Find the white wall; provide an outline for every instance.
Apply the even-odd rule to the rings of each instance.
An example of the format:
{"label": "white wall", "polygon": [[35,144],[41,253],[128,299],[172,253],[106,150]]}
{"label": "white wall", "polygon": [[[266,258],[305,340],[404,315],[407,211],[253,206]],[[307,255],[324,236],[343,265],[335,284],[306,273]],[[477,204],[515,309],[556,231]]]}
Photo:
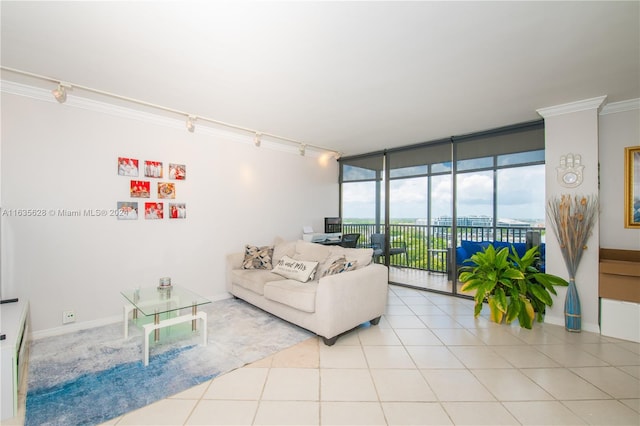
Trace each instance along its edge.
{"label": "white wall", "polygon": [[[335,160],[320,164],[319,159],[255,146],[248,135],[246,143],[187,132],[183,125],[170,127],[57,103],[2,93],[2,124],[1,191],[4,213],[16,209],[74,210],[95,209],[115,209],[117,201],[129,201],[129,179],[117,175],[117,156],[159,161],[172,162],[187,164],[187,181],[177,183],[177,202],[187,203],[187,220],[119,221],[112,217],[58,217],[48,214],[44,217],[2,217],[2,297],[29,298],[33,330],[40,331],[62,326],[62,310],[74,309],[78,323],[95,322],[119,316],[123,305],[119,290],[139,286],[155,286],[161,276],[171,276],[174,283],[184,285],[203,295],[215,297],[226,295],[224,284],[224,260],[227,253],[243,250],[244,244],[270,244],[275,236],[299,238],[304,224],[322,229],[324,217],[338,215],[338,168]],[[153,191],[157,179],[151,179]],[[136,199],[143,206],[145,199]]]}
{"label": "white wall", "polygon": [[[606,105],[598,115],[598,101],[589,100],[545,109],[540,113],[545,117],[546,157],[546,184],[547,198],[559,194],[598,194],[600,203],[600,213],[597,228],[589,240],[577,273],[576,282],[582,306],[582,326],[585,330],[599,332],[598,266],[600,247],[635,250],[640,250],[640,230],[624,228],[624,146],[640,145],[640,100],[635,100]],[[556,172],[560,156],[568,153],[581,154],[584,166],[584,183],[575,189],[564,188],[557,183]],[[547,272],[569,278],[552,230],[548,226],[547,251]],[[564,325],[563,312],[566,289],[559,287],[554,306],[547,311],[546,322]],[[591,108],[583,108],[591,102]]]}
{"label": "white wall", "polygon": [[618,108],[605,108],[600,117],[599,140],[600,178],[600,197],[601,203],[600,226],[600,246],[604,248],[634,250],[640,250],[640,229],[624,228],[624,148],[630,146],[640,146],[640,111],[638,107],[640,101],[636,100],[633,104],[629,103],[630,110],[624,109],[618,112]]}
{"label": "white wall", "polygon": [[[547,200],[565,194],[572,196],[579,195],[598,195],[598,110],[603,100],[603,99],[581,101],[571,104],[551,107],[539,110],[545,119],[545,132],[546,196]],[[599,252],[599,231],[597,224],[588,240],[575,279],[581,304],[582,330],[599,332],[598,266]],[[569,153],[580,154],[584,167],[582,184],[575,188],[567,188],[559,184],[556,177],[556,169],[560,164],[560,157]],[[546,243],[546,272],[569,279],[568,271],[563,260],[559,245],[552,227],[548,224]],[[554,300],[554,305],[546,311],[545,322],[564,325],[564,305],[566,288],[557,288],[558,295]],[[547,224],[551,223],[547,216]]]}

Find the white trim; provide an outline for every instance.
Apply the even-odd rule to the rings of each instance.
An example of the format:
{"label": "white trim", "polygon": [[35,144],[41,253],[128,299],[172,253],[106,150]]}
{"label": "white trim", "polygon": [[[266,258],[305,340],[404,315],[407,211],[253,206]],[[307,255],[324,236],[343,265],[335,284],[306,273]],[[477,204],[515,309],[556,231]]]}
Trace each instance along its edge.
{"label": "white trim", "polygon": [[[544,322],[549,324],[561,326],[565,327],[565,322],[564,317],[549,316],[549,314],[545,314]],[[581,330],[584,331],[600,334],[600,328],[598,324],[594,324],[582,322],[581,326]]]}
{"label": "white trim", "polygon": [[32,331],[31,338],[34,340],[61,335],[65,334],[112,324],[118,322],[122,322],[122,315],[118,315],[96,320],[69,324],[62,326],[36,331]]}
{"label": "white trim", "polygon": [[[121,313],[117,315],[91,321],[86,321],[77,323],[73,323],[57,327],[36,331],[32,331],[30,337],[32,340],[36,340],[49,337],[57,336],[78,331],[104,326],[124,321]],[[226,293],[220,293],[213,296],[207,296],[206,298],[213,302],[224,300],[233,297],[230,293],[224,292]]]}
{"label": "white trim", "polygon": [[544,118],[570,113],[594,109],[600,109],[606,100],[607,95],[560,105],[537,109],[536,112]]}
{"label": "white trim", "polygon": [[[136,109],[74,95],[67,97],[67,102],[58,106],[76,108],[110,115],[174,129],[183,129],[187,134],[185,120],[168,117],[156,113],[141,111]],[[199,134],[225,141],[254,145],[254,134],[222,128],[217,128],[204,122],[196,120],[194,134]],[[58,104],[49,90],[7,80],[0,80],[0,92],[51,103]],[[283,152],[299,155],[299,148],[298,144],[269,140],[268,135],[263,135],[261,147]],[[326,154],[327,150],[319,150],[312,146],[306,145],[306,156],[316,158]]]}
{"label": "white trim", "polygon": [[[38,100],[41,100],[53,103],[57,102],[51,95],[49,91],[43,89],[6,80],[0,80],[0,90],[6,93],[30,98]],[[46,96],[44,95],[46,92]]]}
{"label": "white trim", "polygon": [[617,113],[635,110],[640,110],[640,98],[635,98],[637,99],[633,99],[612,103],[608,104],[603,107],[599,115],[604,115],[608,114]]}

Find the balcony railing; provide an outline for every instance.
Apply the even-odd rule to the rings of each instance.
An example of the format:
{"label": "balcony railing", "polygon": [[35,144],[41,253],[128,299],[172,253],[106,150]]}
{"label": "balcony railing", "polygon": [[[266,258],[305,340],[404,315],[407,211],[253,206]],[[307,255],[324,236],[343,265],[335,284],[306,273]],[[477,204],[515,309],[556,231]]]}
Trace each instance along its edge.
{"label": "balcony railing", "polygon": [[[391,224],[389,229],[390,245],[395,246],[401,243],[405,244],[407,249],[407,256],[401,255],[390,256],[390,266],[404,267],[429,271],[447,273],[450,253],[449,249],[452,245],[452,230],[451,226]],[[515,243],[526,243],[527,231],[535,230],[544,233],[545,228],[495,227],[464,227],[458,226],[456,240],[459,245],[461,240],[480,241],[501,241]],[[382,232],[383,226],[372,224],[342,224],[342,233],[359,233],[358,247],[371,247],[371,234]]]}

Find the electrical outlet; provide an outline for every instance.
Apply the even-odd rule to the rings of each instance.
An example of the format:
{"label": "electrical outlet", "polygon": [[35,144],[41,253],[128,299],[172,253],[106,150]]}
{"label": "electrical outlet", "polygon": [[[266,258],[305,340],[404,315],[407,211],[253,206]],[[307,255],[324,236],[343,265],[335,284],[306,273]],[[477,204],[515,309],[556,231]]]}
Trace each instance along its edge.
{"label": "electrical outlet", "polygon": [[75,322],[75,312],[72,310],[68,310],[70,311],[63,311],[63,315],[62,320],[63,324],[65,324]]}

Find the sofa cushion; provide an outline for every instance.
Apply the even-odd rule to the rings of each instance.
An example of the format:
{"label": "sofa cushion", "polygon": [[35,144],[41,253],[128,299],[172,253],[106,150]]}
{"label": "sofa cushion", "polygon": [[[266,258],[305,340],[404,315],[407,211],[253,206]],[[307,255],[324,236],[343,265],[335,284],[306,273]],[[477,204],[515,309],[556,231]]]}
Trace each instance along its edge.
{"label": "sofa cushion", "polygon": [[330,250],[329,246],[325,246],[320,244],[308,242],[303,240],[296,241],[296,246],[295,253],[292,257],[297,260],[314,261],[321,263],[325,261],[330,254]]}
{"label": "sofa cushion", "polygon": [[235,269],[231,271],[232,282],[237,285],[260,295],[264,294],[263,288],[265,283],[272,281],[282,280],[282,276],[273,273],[268,270],[251,270]]}
{"label": "sofa cushion", "polygon": [[293,280],[279,280],[267,283],[264,287],[264,297],[269,300],[275,301],[302,311],[311,313],[315,312],[315,301],[318,282],[314,281],[303,283]]}
{"label": "sofa cushion", "polygon": [[479,243],[471,241],[466,240],[462,240],[460,244],[467,254],[469,258],[474,254],[477,252],[482,251],[482,247]]}
{"label": "sofa cushion", "polygon": [[274,268],[272,272],[289,279],[293,279],[304,283],[314,278],[318,266],[318,262],[293,259],[285,255],[279,261]]}
{"label": "sofa cushion", "polygon": [[274,249],[273,253],[272,262],[274,265],[278,263],[280,259],[284,256],[294,257],[295,253],[296,245],[296,241],[287,241],[277,236],[274,242]]}
{"label": "sofa cushion", "polygon": [[523,257],[526,253],[526,243],[509,243],[510,247],[509,249],[511,254],[511,246],[513,246],[518,254],[519,257]]}
{"label": "sofa cushion", "polygon": [[272,268],[273,247],[269,246],[265,246],[259,247],[246,244],[245,248],[244,259],[242,266],[243,269],[262,269],[271,270]]}
{"label": "sofa cushion", "polygon": [[500,241],[493,241],[495,242],[491,242],[491,243],[496,251],[497,252],[506,247],[510,255],[511,253],[511,249],[512,243],[508,242]]}
{"label": "sofa cushion", "polygon": [[456,261],[458,265],[469,266],[475,266],[476,264],[470,260],[469,259],[471,255],[468,254],[466,250],[462,247],[457,247],[456,250]]}

